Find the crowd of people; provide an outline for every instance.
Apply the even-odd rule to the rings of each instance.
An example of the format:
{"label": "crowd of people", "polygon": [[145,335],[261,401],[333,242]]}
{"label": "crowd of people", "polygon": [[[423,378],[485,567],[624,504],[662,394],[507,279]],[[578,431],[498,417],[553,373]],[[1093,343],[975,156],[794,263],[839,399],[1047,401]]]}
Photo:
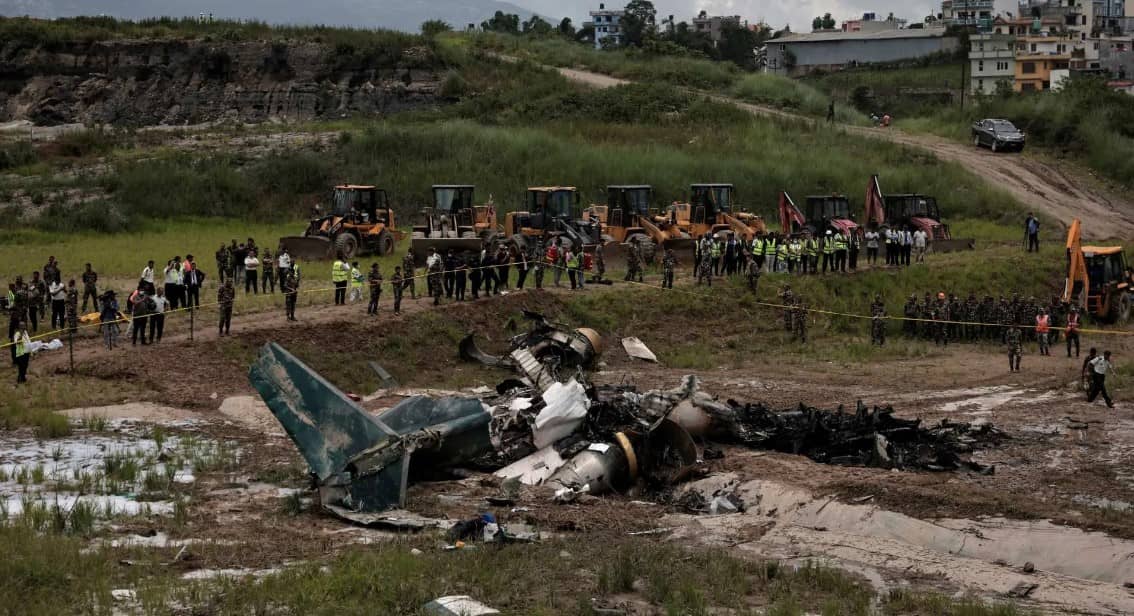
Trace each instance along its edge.
{"label": "crowd of people", "polygon": [[[32,337],[50,312],[51,330],[75,330],[81,319],[99,325],[106,348],[116,348],[122,326],[132,345],[161,342],[168,311],[201,307],[200,294],[208,277],[191,254],[170,258],[160,269],[150,260],[142,270],[136,286],[121,303],[113,290],[99,293],[100,277],[90,263],[85,264],[79,280],[62,281],[61,264],[53,257],[26,281],[20,275],[10,284],[5,302],[9,313],[9,345],[19,384],[25,381]],[[862,248],[867,262],[873,264],[882,257],[888,265],[901,266],[924,260],[926,238],[921,231],[886,229],[858,234],[827,231],[823,237],[762,235],[747,243],[730,234],[723,237],[705,236],[695,243],[693,271],[696,284],[712,284],[713,278],[745,276],[753,293],[764,272],[811,274],[856,270]],[[1023,343],[1033,341],[1045,356],[1063,333],[1068,357],[1080,357],[1080,309],[1054,298],[1045,304],[1035,298],[959,296],[942,292],[911,295],[902,310],[904,334],[944,345],[959,342],[996,341],[1008,347],[1010,370],[1019,371]],[[590,283],[605,283],[605,260],[601,246],[591,253],[573,250],[568,242],[534,240],[523,248],[513,243],[485,244],[479,252],[429,249],[421,272],[427,296],[438,306],[443,300],[468,301],[526,287],[543,288],[545,281],[560,288],[565,274],[571,289],[584,290],[588,273]],[[293,322],[302,276],[299,262],[283,248],[274,255],[251,239],[220,246],[216,253],[218,335],[229,335],[237,289],[242,285],[246,294],[283,294],[286,318]],[[336,259],[330,269],[334,305],[367,301],[367,315],[377,315],[384,286],[390,285],[394,314],[400,314],[403,294],[418,299],[419,260],[411,247],[387,281],[376,261],[365,270],[357,260]],[[806,342],[809,309],[803,299],[786,284],[778,294],[783,307],[784,329],[800,342]],[[872,344],[885,345],[888,315],[880,296],[870,306]],[[626,280],[642,282],[647,259],[640,244],[628,244]],[[679,261],[672,250],[664,250],[660,260],[663,288],[672,288]],[[1083,367],[1085,378],[1090,372],[1093,394],[1109,398],[1104,386],[1105,372],[1096,380],[1093,348]],[[90,305],[98,317],[85,316]]]}

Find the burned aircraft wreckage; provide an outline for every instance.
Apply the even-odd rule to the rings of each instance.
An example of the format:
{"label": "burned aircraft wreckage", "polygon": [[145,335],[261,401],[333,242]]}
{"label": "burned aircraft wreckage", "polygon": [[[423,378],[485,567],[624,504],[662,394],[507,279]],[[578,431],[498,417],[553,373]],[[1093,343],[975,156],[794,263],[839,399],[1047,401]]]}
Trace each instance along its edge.
{"label": "burned aircraft wreckage", "polygon": [[514,371],[514,376],[503,381],[492,396],[409,397],[391,408],[373,415],[274,342],[265,346],[250,370],[250,379],[309,465],[323,507],[335,514],[358,521],[358,514],[373,514],[405,506],[407,485],[451,468],[470,468],[494,473],[499,478],[550,487],[556,500],[571,500],[580,495],[625,491],[634,486],[659,493],[674,484],[704,472],[703,449],[708,443],[730,444],[803,455],[822,463],[940,471],[964,469],[987,473],[993,470],[970,461],[967,454],[1004,436],[990,426],[948,422],[929,427],[894,416],[892,408],[868,409],[860,401],[854,413],[801,406],[777,411],[759,403],[723,402],[701,390],[698,378],[687,375],[676,389],[640,392],[632,386],[593,386],[585,376],[602,352],[602,341],[594,330],[560,327],[533,313],[526,313],[531,330],[512,339],[509,354],[498,357],[481,352],[470,335],[459,344],[462,358]]}

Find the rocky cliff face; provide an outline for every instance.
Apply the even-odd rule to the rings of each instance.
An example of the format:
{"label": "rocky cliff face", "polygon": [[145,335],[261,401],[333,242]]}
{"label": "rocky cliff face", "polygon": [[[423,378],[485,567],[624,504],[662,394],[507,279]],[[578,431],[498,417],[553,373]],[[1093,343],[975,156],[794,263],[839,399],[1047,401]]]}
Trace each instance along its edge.
{"label": "rocky cliff face", "polygon": [[262,122],[276,119],[297,120],[384,114],[437,103],[439,80],[436,60],[428,48],[416,47],[383,54],[365,53],[313,43],[214,43],[199,41],[108,41],[35,47],[0,42],[0,121],[29,120],[42,125],[77,123],[125,126],[182,125],[213,121]]}

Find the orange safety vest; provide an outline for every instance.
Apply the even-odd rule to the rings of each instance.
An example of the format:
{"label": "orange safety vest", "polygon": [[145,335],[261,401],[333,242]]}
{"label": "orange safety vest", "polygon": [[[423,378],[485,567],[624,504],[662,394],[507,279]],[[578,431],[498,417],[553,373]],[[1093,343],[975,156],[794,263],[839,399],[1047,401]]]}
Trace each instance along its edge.
{"label": "orange safety vest", "polygon": [[1050,329],[1049,320],[1049,315],[1037,315],[1036,320],[1036,331],[1039,333],[1048,333]]}
{"label": "orange safety vest", "polygon": [[1079,316],[1077,313],[1073,313],[1068,317],[1067,328],[1067,332],[1077,332],[1079,328]]}

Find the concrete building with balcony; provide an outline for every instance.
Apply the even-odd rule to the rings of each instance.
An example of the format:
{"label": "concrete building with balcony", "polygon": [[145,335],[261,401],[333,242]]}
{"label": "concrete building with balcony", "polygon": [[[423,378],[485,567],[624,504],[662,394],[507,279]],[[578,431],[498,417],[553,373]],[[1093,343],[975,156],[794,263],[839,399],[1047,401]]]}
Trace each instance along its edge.
{"label": "concrete building with balcony", "polygon": [[918,58],[937,53],[954,51],[958,45],[957,37],[947,36],[945,28],[885,30],[878,32],[846,32],[838,31],[791,35],[767,41],[765,72],[791,76],[808,74],[817,70],[839,70],[845,67],[876,63],[886,63]]}
{"label": "concrete building with balcony", "polygon": [[990,32],[970,35],[970,91],[974,94],[993,94],[1003,83],[1008,87],[1014,87],[1016,66],[1015,58],[1016,52],[1016,40],[1014,35]]}
{"label": "concrete building with balcony", "polygon": [[1016,92],[1029,92],[1050,90],[1052,83],[1052,72],[1070,68],[1075,42],[1072,35],[1046,34],[1048,35],[1028,35],[1016,38],[1015,74],[1013,87]]}
{"label": "concrete building with balcony", "polygon": [[943,20],[946,26],[965,26],[976,27],[981,30],[986,30],[991,26],[995,13],[994,0],[943,0],[942,5]]}
{"label": "concrete building with balcony", "polygon": [[698,16],[692,19],[692,29],[696,32],[708,35],[715,45],[720,42],[722,35],[722,31],[726,24],[731,24],[738,27],[743,26],[740,16],[709,16],[705,11],[701,11]]}
{"label": "concrete building with balcony", "polygon": [[600,3],[598,11],[589,11],[591,21],[585,22],[583,26],[592,25],[594,32],[594,48],[600,49],[607,45],[620,45],[623,41],[623,35],[621,21],[625,11],[621,9],[606,9],[604,4]]}
{"label": "concrete building with balcony", "polygon": [[908,20],[896,18],[891,15],[885,19],[879,19],[875,12],[864,13],[860,19],[845,20],[841,25],[842,32],[877,32],[887,30],[894,30],[903,28],[907,26]]}

